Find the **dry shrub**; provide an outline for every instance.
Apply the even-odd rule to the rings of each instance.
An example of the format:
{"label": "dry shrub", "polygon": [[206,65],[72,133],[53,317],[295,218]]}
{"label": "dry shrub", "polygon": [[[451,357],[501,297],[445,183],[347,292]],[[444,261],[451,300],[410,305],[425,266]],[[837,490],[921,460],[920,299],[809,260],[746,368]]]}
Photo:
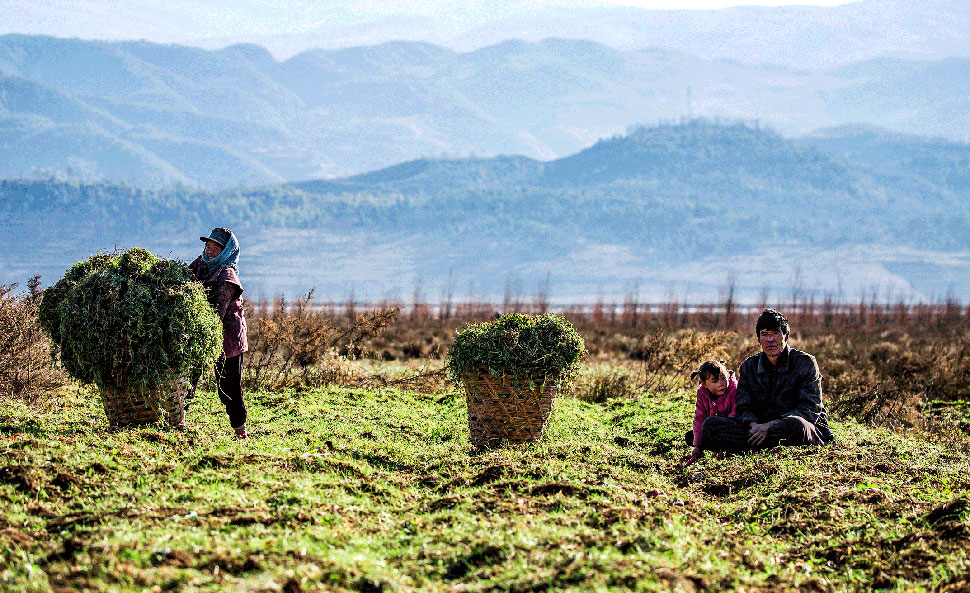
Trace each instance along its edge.
{"label": "dry shrub", "polygon": [[364,384],[368,377],[347,357],[339,354],[335,351],[329,351],[317,363],[300,369],[300,373],[296,376],[299,386],[308,388],[332,385],[357,386]]}
{"label": "dry shrub", "polygon": [[628,340],[623,348],[627,357],[642,362],[636,384],[639,391],[660,391],[687,386],[689,374],[702,362],[708,360],[721,360],[736,368],[745,357],[758,350],[755,340],[746,341],[736,333],[723,331],[705,332],[689,329],[672,331],[659,327],[633,341]]}
{"label": "dry shrub", "polygon": [[701,332],[691,329],[680,330],[672,332],[662,327],[635,339],[627,339],[622,347],[630,359],[642,361],[650,372],[669,372],[677,374],[689,373],[692,368],[701,362],[712,359],[727,360],[732,353],[731,346],[738,342],[738,335],[733,332]]}
{"label": "dry shrub", "polygon": [[379,374],[374,374],[363,377],[359,385],[366,387],[392,387],[425,393],[445,393],[452,390],[453,384],[449,381],[447,368],[423,368],[411,372],[406,371],[395,376],[390,376]]}
{"label": "dry shrub", "polygon": [[639,379],[635,373],[624,367],[610,366],[605,369],[595,368],[588,371],[581,371],[578,375],[569,385],[563,395],[594,403],[604,403],[612,399],[627,398],[633,397],[641,391]]}
{"label": "dry shrub", "polygon": [[404,323],[398,323],[379,336],[364,340],[361,344],[363,350],[376,359],[387,361],[400,361],[426,359],[441,360],[446,353],[456,331],[450,320],[421,319],[417,323],[409,315]]}
{"label": "dry shrub", "polygon": [[35,403],[43,395],[54,391],[66,384],[66,377],[56,365],[50,355],[50,344],[39,328],[37,321],[37,309],[41,297],[39,275],[28,280],[28,293],[21,295],[12,294],[18,285],[0,285],[0,396],[20,399],[28,403]]}
{"label": "dry shrub", "polygon": [[277,389],[296,386],[312,386],[349,381],[352,377],[352,370],[343,364],[346,357],[354,358],[363,353],[360,344],[363,340],[377,335],[393,322],[399,311],[397,307],[385,307],[362,313],[354,313],[351,319],[342,319],[312,306],[313,290],[291,305],[281,298],[271,308],[265,303],[257,309],[247,306],[246,316],[249,321],[249,351],[244,380],[248,388],[256,389]]}
{"label": "dry shrub", "polygon": [[901,392],[897,389],[885,389],[875,387],[864,393],[839,393],[830,398],[829,408],[831,412],[840,417],[852,417],[864,423],[892,427],[914,426],[922,423],[923,419],[920,410],[921,399],[917,394]]}
{"label": "dry shrub", "polygon": [[806,340],[798,346],[817,357],[824,379],[824,389],[832,411],[838,416],[850,416],[868,423],[895,426],[911,426],[925,423],[921,411],[939,402],[961,402],[967,400],[970,389],[970,335],[931,332],[914,335],[890,330],[876,334],[859,333],[850,337],[823,336]]}

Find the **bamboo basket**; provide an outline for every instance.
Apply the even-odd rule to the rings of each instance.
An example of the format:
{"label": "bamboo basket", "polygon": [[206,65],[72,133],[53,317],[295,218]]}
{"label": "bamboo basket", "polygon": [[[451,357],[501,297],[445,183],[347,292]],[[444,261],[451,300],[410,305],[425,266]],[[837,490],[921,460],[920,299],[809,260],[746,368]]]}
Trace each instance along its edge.
{"label": "bamboo basket", "polygon": [[118,428],[156,424],[165,421],[172,426],[178,426],[184,419],[184,403],[189,384],[188,377],[181,377],[157,389],[147,390],[130,390],[113,386],[102,387],[101,394],[104,409],[110,426],[114,429]]}
{"label": "bamboo basket", "polygon": [[536,440],[542,435],[552,410],[555,398],[559,389],[559,381],[541,378],[533,380],[534,388],[528,379],[505,374],[496,377],[488,373],[465,374],[463,378],[467,400],[470,441],[473,446],[489,448],[500,446],[503,442],[522,443]]}

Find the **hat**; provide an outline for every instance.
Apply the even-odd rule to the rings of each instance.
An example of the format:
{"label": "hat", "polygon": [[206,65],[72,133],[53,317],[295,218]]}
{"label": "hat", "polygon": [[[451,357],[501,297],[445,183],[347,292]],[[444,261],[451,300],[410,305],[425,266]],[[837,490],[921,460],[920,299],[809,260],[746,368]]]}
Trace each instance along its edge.
{"label": "hat", "polygon": [[231,235],[231,231],[225,228],[218,227],[213,229],[208,237],[200,237],[200,240],[204,242],[212,241],[224,248],[228,242]]}

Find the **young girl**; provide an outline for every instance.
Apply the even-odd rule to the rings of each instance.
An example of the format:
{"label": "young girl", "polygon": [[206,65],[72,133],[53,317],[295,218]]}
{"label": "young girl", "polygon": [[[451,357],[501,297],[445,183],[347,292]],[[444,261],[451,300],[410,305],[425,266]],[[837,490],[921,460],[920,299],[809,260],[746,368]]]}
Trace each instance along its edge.
{"label": "young girl", "polygon": [[693,429],[686,434],[686,443],[693,446],[692,455],[686,464],[689,465],[698,459],[703,453],[701,448],[702,438],[702,425],[707,418],[713,416],[736,417],[736,402],[737,380],[733,371],[729,371],[721,361],[706,361],[695,371],[690,376],[692,380],[696,380],[700,383],[696,393],[696,405],[693,423]]}
{"label": "young girl", "polygon": [[[225,406],[232,427],[238,439],[248,439],[246,426],[247,412],[243,398],[242,385],[243,353],[247,351],[247,329],[241,301],[243,289],[237,273],[237,263],[239,255],[239,246],[235,235],[226,228],[214,228],[208,237],[199,237],[206,244],[203,253],[188,266],[197,281],[201,282],[206,289],[209,302],[223,323],[223,354],[215,364],[219,398]],[[193,378],[192,393],[201,375],[200,370]]]}

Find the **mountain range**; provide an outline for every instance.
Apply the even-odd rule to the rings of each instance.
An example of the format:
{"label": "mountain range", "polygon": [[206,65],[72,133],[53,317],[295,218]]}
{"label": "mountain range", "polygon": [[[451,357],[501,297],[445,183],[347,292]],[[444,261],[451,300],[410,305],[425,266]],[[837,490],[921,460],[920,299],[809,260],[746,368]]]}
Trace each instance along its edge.
{"label": "mountain range", "polygon": [[517,154],[540,160],[558,159],[634,126],[697,116],[757,121],[789,136],[838,125],[867,124],[901,132],[966,141],[970,127],[970,59],[952,58],[931,62],[882,58],[822,71],[808,71],[703,58],[668,50],[619,51],[592,42],[553,39],[537,42],[509,41],[464,53],[425,43],[393,42],[376,46],[307,51],[280,63],[259,46],[239,45],[216,51],[144,42],[100,42],[7,34],[0,38],[0,177],[49,177],[120,182],[149,187],[182,186],[217,189],[356,174],[423,157]]}
{"label": "mountain range", "polygon": [[352,0],[337,2],[288,1],[272,3],[272,10],[259,0],[208,0],[204,3],[175,0],[163,3],[146,0],[106,3],[83,0],[5,0],[0,16],[0,33],[40,34],[95,39],[140,39],[218,49],[237,43],[255,43],[268,48],[277,58],[286,59],[306,50],[371,45],[400,40],[427,42],[466,52],[513,39],[539,41],[548,38],[587,39],[622,51],[662,48],[710,59],[781,65],[798,69],[831,69],[859,61],[885,57],[932,60],[953,57],[970,57],[970,2],[966,0],[865,0],[827,7],[791,6],[739,6],[718,10],[649,10],[601,0]]}
{"label": "mountain range", "polygon": [[520,156],[415,160],[348,178],[314,180],[219,192],[141,189],[126,185],[12,179],[0,183],[0,232],[11,239],[0,251],[0,283],[20,280],[35,272],[55,280],[67,265],[100,249],[140,245],[165,255],[192,259],[200,247],[196,238],[215,226],[231,226],[243,245],[242,273],[253,295],[294,294],[316,286],[325,299],[398,297],[420,287],[430,299],[447,289],[494,300],[510,290],[530,291],[548,285],[555,300],[622,299],[631,290],[648,299],[712,299],[731,277],[738,279],[740,297],[754,300],[761,291],[807,295],[840,290],[842,299],[877,292],[879,298],[926,299],[970,292],[970,200],[970,145],[905,135],[861,125],[827,129],[793,140],[754,126],[697,120],[686,123],[637,128],[560,159],[541,161]]}

